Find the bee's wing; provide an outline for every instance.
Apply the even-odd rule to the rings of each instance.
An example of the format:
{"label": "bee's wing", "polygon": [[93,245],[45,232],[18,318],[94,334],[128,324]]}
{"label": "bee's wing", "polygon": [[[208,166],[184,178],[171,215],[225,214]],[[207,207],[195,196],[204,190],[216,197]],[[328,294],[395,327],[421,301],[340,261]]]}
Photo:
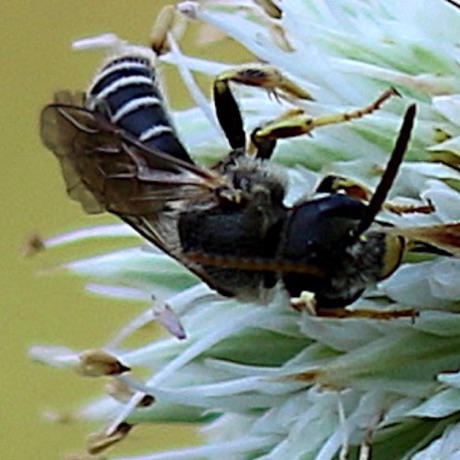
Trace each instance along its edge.
{"label": "bee's wing", "polygon": [[400,228],[396,227],[390,227],[383,230],[387,233],[396,234],[405,238],[409,241],[409,251],[412,245],[416,251],[418,242],[428,246],[431,246],[445,252],[447,255],[451,255],[456,257],[460,257],[460,223],[450,223],[448,224],[442,224],[438,225]]}
{"label": "bee's wing", "polygon": [[217,173],[197,166],[145,145],[125,131],[110,123],[103,116],[84,108],[84,94],[63,91],[55,94],[55,101],[43,109],[40,123],[42,140],[45,146],[52,151],[59,160],[70,197],[80,202],[87,213],[100,213],[106,211],[116,214],[148,240],[186,266],[213,287],[213,283],[200,264],[188,258],[182,251],[177,228],[178,213],[192,202],[199,202],[201,207],[212,204],[217,195],[215,190],[232,189],[224,177]]}
{"label": "bee's wing", "polygon": [[187,253],[184,253],[180,242],[177,227],[177,220],[172,213],[165,212],[156,214],[149,216],[120,216],[125,222],[131,226],[148,241],[152,243],[186,267],[203,281],[211,288],[223,295],[231,296],[233,292],[225,290],[225,287],[215,281],[204,267],[202,262],[196,260]]}
{"label": "bee's wing", "polygon": [[59,109],[53,104],[46,106],[41,113],[40,124],[40,133],[43,144],[54,153],[59,160],[69,196],[73,199],[79,201],[89,214],[104,212],[104,206],[85,185],[78,172],[80,159],[79,158],[81,152],[88,148],[83,145],[92,137],[92,133],[97,131],[94,119],[87,113],[79,108],[83,106],[84,93],[71,94],[66,92],[56,93],[56,103],[69,104],[68,109],[64,112],[68,114],[68,118],[62,116]]}
{"label": "bee's wing", "polygon": [[41,115],[41,137],[45,146],[51,150],[59,160],[70,197],[80,202],[87,213],[98,213],[106,210],[121,215],[148,215],[161,211],[168,202],[208,198],[212,200],[216,189],[226,185],[224,178],[216,173],[144,145],[128,133],[120,129],[106,120],[103,116],[84,108],[84,95],[80,93],[73,94],[65,90],[55,94],[55,102],[45,107]]}

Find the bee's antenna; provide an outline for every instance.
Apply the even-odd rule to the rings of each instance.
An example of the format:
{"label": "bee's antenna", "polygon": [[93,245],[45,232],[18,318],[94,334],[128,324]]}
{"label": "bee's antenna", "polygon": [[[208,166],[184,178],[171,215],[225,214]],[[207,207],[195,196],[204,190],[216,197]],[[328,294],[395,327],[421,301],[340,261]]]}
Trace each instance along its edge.
{"label": "bee's antenna", "polygon": [[408,108],[405,113],[402,125],[399,132],[398,136],[389,161],[381,179],[367,207],[366,213],[360,222],[357,228],[353,233],[353,237],[357,237],[366,231],[371,225],[386,199],[398,172],[408,145],[413,127],[416,113],[416,105],[412,104]]}
{"label": "bee's antenna", "polygon": [[454,6],[455,7],[460,9],[460,3],[456,1],[452,0],[444,0],[448,3]]}

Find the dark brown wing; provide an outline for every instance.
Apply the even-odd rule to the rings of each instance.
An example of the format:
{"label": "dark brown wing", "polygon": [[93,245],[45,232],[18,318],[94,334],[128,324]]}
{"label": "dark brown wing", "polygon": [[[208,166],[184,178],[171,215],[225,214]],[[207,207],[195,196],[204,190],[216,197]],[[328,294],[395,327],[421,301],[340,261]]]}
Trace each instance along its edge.
{"label": "dark brown wing", "polygon": [[223,177],[213,172],[144,145],[128,133],[111,124],[101,115],[88,110],[84,106],[84,95],[80,93],[73,94],[63,90],[55,95],[55,102],[45,107],[41,115],[41,137],[45,146],[52,151],[59,160],[70,197],[80,202],[87,213],[98,213],[107,211],[122,215],[148,215],[161,211],[167,203],[173,201],[203,199],[215,199],[215,190],[227,187],[227,183]]}
{"label": "dark brown wing", "polygon": [[91,115],[82,109],[83,105],[84,93],[71,94],[67,92],[61,92],[55,94],[55,104],[70,105],[66,110],[62,111],[57,105],[53,104],[46,106],[41,113],[40,124],[40,133],[43,144],[54,153],[59,161],[66,184],[68,193],[71,198],[81,203],[87,213],[99,213],[105,210],[104,203],[99,201],[94,195],[92,190],[85,185],[79,173],[82,168],[81,161],[81,152],[88,150],[90,141],[98,131],[95,121]]}
{"label": "dark brown wing", "polygon": [[224,177],[217,173],[197,166],[145,145],[125,131],[107,121],[102,115],[85,108],[83,93],[57,92],[54,102],[43,109],[40,122],[41,137],[44,144],[59,160],[69,196],[82,204],[87,213],[100,213],[106,211],[116,214],[148,240],[189,268],[212,286],[212,282],[200,265],[183,254],[177,228],[178,213],[193,202],[199,207],[212,206],[218,196],[232,199],[233,189]]}

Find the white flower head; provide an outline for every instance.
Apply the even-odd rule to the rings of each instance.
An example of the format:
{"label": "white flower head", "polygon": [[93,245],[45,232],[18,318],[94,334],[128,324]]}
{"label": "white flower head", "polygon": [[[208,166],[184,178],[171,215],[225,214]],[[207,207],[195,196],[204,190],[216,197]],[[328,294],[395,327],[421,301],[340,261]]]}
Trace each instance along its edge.
{"label": "white flower head", "polygon": [[[372,459],[457,459],[460,451],[460,315],[460,260],[441,256],[422,261],[409,260],[371,294],[354,304],[352,308],[415,308],[421,316],[390,321],[323,318],[292,310],[282,298],[268,305],[246,304],[219,297],[184,268],[154,248],[136,247],[67,263],[72,272],[96,279],[87,288],[102,295],[143,301],[155,296],[154,305],[119,332],[103,349],[129,368],[144,367],[151,375],[142,382],[125,373],[112,377],[124,387],[123,398],[105,397],[81,409],[77,416],[105,421],[107,441],[98,439],[98,446],[111,444],[114,433],[129,431],[125,425],[161,421],[191,422],[201,426],[206,441],[202,446],[170,452],[156,453],[123,460],[210,459],[344,459],[372,452]],[[460,12],[443,0],[341,0],[239,1],[210,0],[180,3],[178,10],[197,21],[216,27],[248,49],[257,59],[275,66],[315,98],[301,102],[301,107],[313,116],[357,109],[366,105],[389,87],[394,86],[404,97],[390,100],[373,114],[354,121],[315,130],[312,137],[304,136],[279,142],[274,160],[288,167],[293,199],[311,192],[319,174],[337,173],[374,187],[392,149],[404,108],[414,100],[419,108],[413,139],[390,198],[407,203],[433,203],[434,211],[427,214],[385,215],[393,224],[404,226],[443,224],[460,220],[460,103],[459,35]],[[228,68],[228,64],[183,55],[173,40],[170,52],[159,59],[177,65],[198,106],[173,114],[181,136],[198,162],[223,157],[228,148],[218,134],[210,105],[193,81],[191,71],[213,76]],[[293,105],[291,101],[270,99],[264,90],[245,87],[237,90],[248,132]],[[173,335],[129,350],[122,341],[138,328],[158,318]],[[48,241],[50,246],[97,237],[125,237],[133,232],[120,225],[81,230]],[[74,366],[77,354],[66,349],[49,349],[35,348],[32,357],[57,366]],[[129,46],[113,35],[105,35],[94,41],[79,41],[79,46]],[[150,404],[141,404],[147,394]]]}

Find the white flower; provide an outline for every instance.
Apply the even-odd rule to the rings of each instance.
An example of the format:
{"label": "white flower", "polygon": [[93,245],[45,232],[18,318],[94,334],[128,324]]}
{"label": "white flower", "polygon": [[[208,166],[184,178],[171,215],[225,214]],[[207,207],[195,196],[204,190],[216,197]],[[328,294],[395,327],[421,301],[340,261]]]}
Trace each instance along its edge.
{"label": "white flower", "polygon": [[[460,260],[443,257],[403,265],[394,275],[380,285],[376,295],[359,301],[354,307],[416,307],[421,317],[384,322],[366,319],[325,319],[300,313],[277,301],[269,307],[220,299],[182,267],[154,249],[133,248],[68,263],[73,272],[98,280],[87,288],[105,295],[129,299],[156,297],[155,314],[150,310],[127,326],[104,348],[129,367],[141,366],[151,371],[151,377],[141,382],[123,374],[115,378],[128,388],[128,401],[105,397],[80,410],[78,416],[110,422],[106,433],[116,432],[125,420],[130,424],[160,421],[185,421],[202,424],[206,443],[200,447],[134,457],[123,460],[221,459],[315,459],[352,458],[360,449],[363,457],[370,448],[374,459],[459,459],[460,446],[460,315]],[[459,66],[460,12],[443,0],[343,0],[233,1],[183,2],[178,8],[198,21],[214,25],[242,44],[259,59],[275,65],[316,98],[301,104],[312,115],[345,111],[366,105],[389,86],[396,86],[404,98],[390,101],[374,114],[352,122],[314,130],[312,138],[306,136],[280,142],[274,160],[289,166],[302,165],[309,170],[340,173],[375,187],[379,177],[374,172],[386,164],[405,106],[415,100],[419,108],[416,130],[405,162],[392,192],[392,198],[417,203],[431,201],[436,209],[432,214],[384,215],[401,226],[440,224],[460,220],[459,166],[460,148],[460,70]],[[228,151],[223,137],[217,141],[215,121],[210,122],[209,104],[189,79],[191,70],[214,76],[229,65],[182,55],[177,48],[162,58],[179,66],[200,105],[175,115],[182,138],[198,160],[209,161]],[[283,108],[260,89],[241,88],[237,90],[248,130],[280,114]],[[188,335],[183,341],[170,336],[134,349],[125,349],[122,339],[156,316],[175,336]],[[64,349],[34,348],[33,357],[58,366],[76,366],[77,353]],[[47,243],[51,245],[93,236],[126,236],[123,225],[80,230]],[[294,195],[310,191],[312,174],[292,169]],[[145,407],[138,407],[147,392],[156,402]],[[268,11],[283,11],[280,19]]]}

